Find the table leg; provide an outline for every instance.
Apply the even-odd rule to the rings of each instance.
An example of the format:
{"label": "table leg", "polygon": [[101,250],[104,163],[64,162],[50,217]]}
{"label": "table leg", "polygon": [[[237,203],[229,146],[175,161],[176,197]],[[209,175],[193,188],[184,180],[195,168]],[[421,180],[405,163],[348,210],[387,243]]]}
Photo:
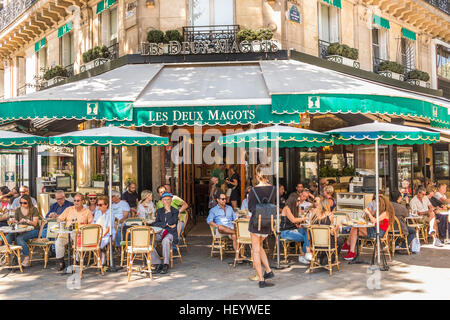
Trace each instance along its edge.
{"label": "table leg", "polygon": [[68,264],[66,268],[63,273],[66,274],[72,274],[73,272],[73,267],[71,261],[71,233],[68,233]]}
{"label": "table leg", "polygon": [[359,240],[359,229],[361,228],[357,228],[357,234],[356,251],[356,255],[355,259],[349,262],[349,264],[367,264],[367,262],[360,259],[360,255]]}

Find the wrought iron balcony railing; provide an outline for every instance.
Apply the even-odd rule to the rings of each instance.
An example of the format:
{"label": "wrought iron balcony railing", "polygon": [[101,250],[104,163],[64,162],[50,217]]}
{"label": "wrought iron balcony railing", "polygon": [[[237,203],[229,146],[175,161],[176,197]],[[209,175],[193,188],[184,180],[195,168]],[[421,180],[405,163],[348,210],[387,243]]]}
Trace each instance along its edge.
{"label": "wrought iron balcony railing", "polygon": [[67,71],[67,77],[71,77],[74,76],[74,64],[70,64],[70,65],[64,67]]}
{"label": "wrought iron balcony railing", "polygon": [[210,26],[186,26],[182,28],[184,40],[188,42],[201,41],[227,40],[231,45],[235,39],[237,34],[240,30],[240,25],[212,25]]}
{"label": "wrought iron balcony railing", "polygon": [[381,63],[385,61],[388,61],[380,58],[374,57],[373,60],[373,71],[374,73],[378,73],[378,68],[380,64]]}
{"label": "wrought iron balcony railing", "polygon": [[426,2],[437,8],[442,11],[450,15],[450,11],[449,0],[423,0]]}
{"label": "wrought iron balcony railing", "polygon": [[7,5],[0,10],[0,31],[7,27],[9,25],[24,12],[39,0],[13,0],[15,1],[10,1]]}
{"label": "wrought iron balcony railing", "polygon": [[331,43],[326,41],[322,40],[319,39],[318,43],[319,53],[319,57],[325,59],[328,55],[328,48]]}

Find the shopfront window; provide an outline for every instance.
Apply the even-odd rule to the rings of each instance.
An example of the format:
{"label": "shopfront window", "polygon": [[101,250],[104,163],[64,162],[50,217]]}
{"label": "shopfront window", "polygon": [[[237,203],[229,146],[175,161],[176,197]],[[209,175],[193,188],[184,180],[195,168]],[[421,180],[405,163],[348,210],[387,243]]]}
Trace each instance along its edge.
{"label": "shopfront window", "polygon": [[300,161],[298,162],[299,166],[300,174],[300,181],[304,182],[309,181],[317,181],[318,173],[317,156],[317,152],[313,152],[312,150],[310,151],[301,151],[300,154]]}
{"label": "shopfront window", "polygon": [[194,26],[225,25],[230,25],[234,24],[234,6],[233,4],[234,0],[190,0],[191,20],[191,25]]}
{"label": "shopfront window", "polygon": [[[355,146],[354,151],[355,167],[355,171],[356,175],[362,177],[362,182],[363,192],[375,192],[375,181],[374,179],[376,171],[375,166],[375,150],[374,145],[365,145],[363,146]],[[388,157],[388,146],[379,146],[379,188],[387,191],[388,187],[389,166]]]}
{"label": "shopfront window", "polygon": [[29,186],[29,149],[8,150],[4,149],[0,153],[0,186],[6,186],[11,189],[16,186],[25,185]]}
{"label": "shopfront window", "polygon": [[437,47],[437,72],[438,76],[445,78],[450,80],[450,48],[439,45]]}
{"label": "shopfront window", "polygon": [[[74,150],[70,147],[46,146],[37,146],[38,169],[37,177],[40,178],[40,184],[37,189],[38,193],[43,192],[52,192],[59,189],[70,191],[74,191]],[[67,179],[63,179],[60,177],[67,177]]]}
{"label": "shopfront window", "polygon": [[412,162],[413,158],[413,147],[402,147],[398,146],[397,149],[397,158],[398,168],[397,166],[399,188],[403,195],[405,193],[412,195],[412,174],[413,166]]}
{"label": "shopfront window", "polygon": [[449,148],[447,144],[438,144],[434,146],[434,171],[435,181],[440,182],[449,183],[450,174],[449,167]]}

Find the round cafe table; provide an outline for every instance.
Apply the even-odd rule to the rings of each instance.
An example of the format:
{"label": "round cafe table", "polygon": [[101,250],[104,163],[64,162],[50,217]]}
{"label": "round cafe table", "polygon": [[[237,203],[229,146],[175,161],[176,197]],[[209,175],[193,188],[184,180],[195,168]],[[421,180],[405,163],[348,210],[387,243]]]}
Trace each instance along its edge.
{"label": "round cafe table", "polygon": [[[16,229],[9,226],[0,227],[0,231],[4,233],[5,234],[18,234],[34,230],[34,228],[33,226],[29,226],[21,225],[25,227],[22,227],[19,223],[19,228]],[[12,266],[12,260],[14,259],[9,259],[9,266],[7,267],[11,268]]]}
{"label": "round cafe table", "polygon": [[354,223],[350,223],[345,225],[350,226],[353,228],[357,228],[357,232],[356,251],[356,256],[353,260],[348,263],[351,264],[367,264],[369,263],[360,259],[360,255],[359,236],[360,228],[367,228],[375,226],[371,224],[362,224]]}
{"label": "round cafe table", "polygon": [[74,273],[72,272],[73,268],[71,260],[71,249],[72,245],[71,240],[71,235],[76,232],[76,230],[72,230],[64,228],[65,229],[61,229],[59,226],[59,225],[52,228],[52,231],[59,234],[67,234],[68,236],[68,265],[66,268],[63,272],[63,274],[70,274]]}

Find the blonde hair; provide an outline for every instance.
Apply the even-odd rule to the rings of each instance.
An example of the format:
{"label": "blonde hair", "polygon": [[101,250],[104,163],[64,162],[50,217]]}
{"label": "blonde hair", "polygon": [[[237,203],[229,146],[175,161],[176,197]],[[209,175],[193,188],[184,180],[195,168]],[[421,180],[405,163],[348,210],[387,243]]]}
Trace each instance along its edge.
{"label": "blonde hair", "polygon": [[148,196],[153,195],[152,191],[148,190],[143,190],[141,193],[141,199],[140,203],[142,203]]}
{"label": "blonde hair", "polygon": [[261,182],[262,181],[268,183],[269,179],[269,175],[265,174],[270,170],[270,167],[267,165],[261,164],[257,165],[257,166],[255,171],[257,180]]}
{"label": "blonde hair", "polygon": [[318,221],[323,219],[326,217],[325,213],[327,212],[331,212],[331,208],[328,199],[327,199],[322,196],[320,196],[320,199],[319,204],[316,209],[313,216],[312,215],[311,223],[314,224]]}
{"label": "blonde hair", "polygon": [[334,187],[330,185],[328,185],[324,187],[324,191],[331,196],[333,195],[334,191]]}

